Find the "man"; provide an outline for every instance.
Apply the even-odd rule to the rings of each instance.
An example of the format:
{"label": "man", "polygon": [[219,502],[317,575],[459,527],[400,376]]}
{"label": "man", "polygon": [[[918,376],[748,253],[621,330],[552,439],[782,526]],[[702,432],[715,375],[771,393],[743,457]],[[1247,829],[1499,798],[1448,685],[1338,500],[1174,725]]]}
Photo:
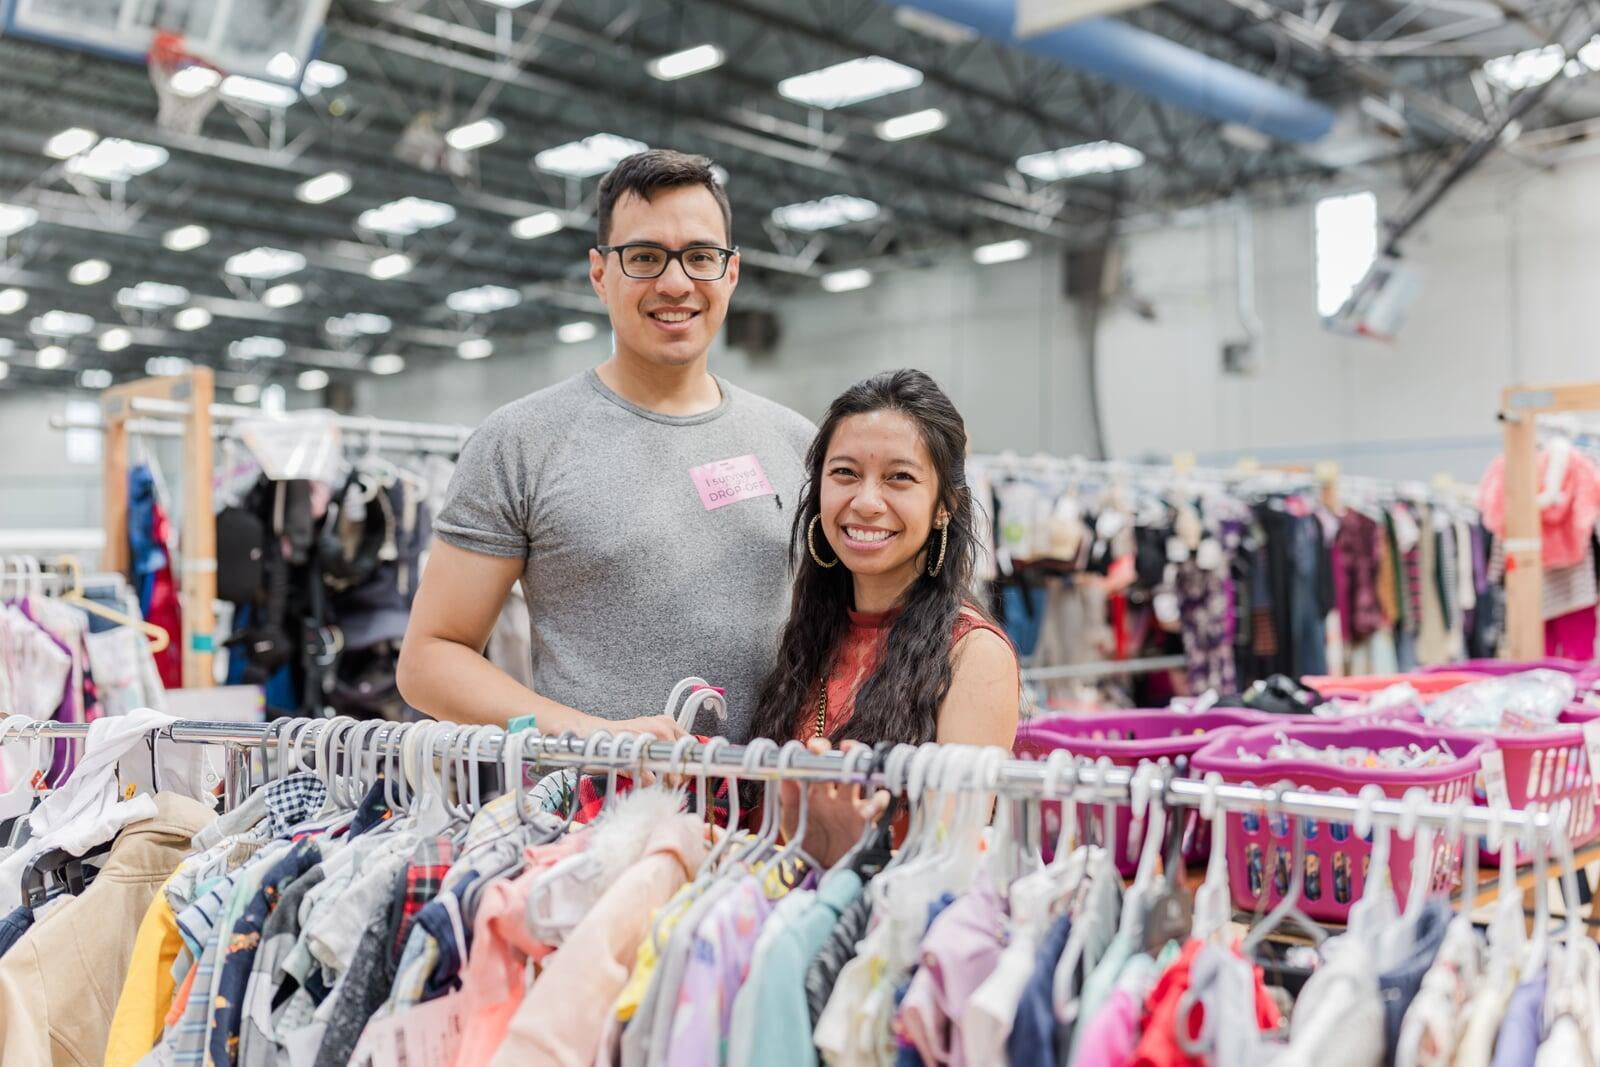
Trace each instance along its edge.
{"label": "man", "polygon": [[[813,427],[805,418],[710,375],[706,359],[739,278],[729,202],[705,158],[657,149],[625,158],[599,185],[597,247],[589,252],[591,283],[610,314],[614,352],[600,367],[509,404],[490,416],[466,445],[435,527],[435,543],[414,604],[397,673],[405,700],[439,720],[497,724],[531,713],[542,732],[634,729],[670,740],[681,731],[659,712],[676,681],[696,674],[727,690],[729,722],[700,721],[695,730],[744,740],[757,688],[771,663],[788,600],[786,552]],[[529,608],[534,692],[520,685],[480,654],[512,585],[520,578]]]}

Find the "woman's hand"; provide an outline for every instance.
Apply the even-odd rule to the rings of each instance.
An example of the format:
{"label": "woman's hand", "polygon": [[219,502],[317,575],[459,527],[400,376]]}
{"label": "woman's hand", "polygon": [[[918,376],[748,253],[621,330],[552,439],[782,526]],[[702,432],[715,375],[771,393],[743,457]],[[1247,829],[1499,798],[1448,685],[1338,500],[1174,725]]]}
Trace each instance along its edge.
{"label": "woman's hand", "polygon": [[[798,829],[800,819],[801,789],[806,789],[807,819],[806,834],[801,846],[804,852],[825,867],[832,867],[861,838],[868,824],[881,817],[889,801],[888,793],[881,790],[871,798],[862,798],[860,787],[827,782],[805,783],[786,781],[781,784],[780,797],[781,823],[786,839],[791,839]],[[826,754],[833,750],[827,739],[815,738],[808,743],[808,750],[816,754]],[[858,746],[860,742],[845,742],[845,751]]]}

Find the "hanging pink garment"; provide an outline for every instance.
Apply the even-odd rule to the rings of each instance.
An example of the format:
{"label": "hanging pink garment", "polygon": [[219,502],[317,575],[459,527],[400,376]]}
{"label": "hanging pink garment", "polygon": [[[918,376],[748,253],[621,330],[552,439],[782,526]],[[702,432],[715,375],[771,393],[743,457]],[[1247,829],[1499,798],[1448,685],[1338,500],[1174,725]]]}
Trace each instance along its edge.
{"label": "hanging pink garment", "polygon": [[1597,617],[1596,609],[1591,606],[1545,621],[1545,651],[1547,656],[1583,661],[1593,661],[1596,655]]}

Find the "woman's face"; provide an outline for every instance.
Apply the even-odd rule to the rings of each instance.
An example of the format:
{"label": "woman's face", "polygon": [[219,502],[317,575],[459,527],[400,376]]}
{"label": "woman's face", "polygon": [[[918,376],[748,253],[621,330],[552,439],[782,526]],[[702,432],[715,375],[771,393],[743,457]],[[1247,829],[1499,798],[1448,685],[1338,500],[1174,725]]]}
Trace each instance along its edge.
{"label": "woman's face", "polygon": [[946,518],[938,504],[939,486],[932,459],[914,421],[898,411],[882,410],[844,418],[835,428],[823,462],[820,494],[821,522],[827,541],[847,569],[858,575],[903,576],[907,585],[916,577],[920,555],[937,521]]}

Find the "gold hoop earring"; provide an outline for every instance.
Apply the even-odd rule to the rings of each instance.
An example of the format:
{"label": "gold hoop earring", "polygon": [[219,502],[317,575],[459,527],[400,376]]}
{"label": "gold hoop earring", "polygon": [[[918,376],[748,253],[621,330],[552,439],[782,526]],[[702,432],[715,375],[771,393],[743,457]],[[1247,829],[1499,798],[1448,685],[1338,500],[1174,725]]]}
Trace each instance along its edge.
{"label": "gold hoop earring", "polygon": [[806,539],[810,555],[818,567],[825,569],[830,569],[838,565],[839,561],[837,557],[833,562],[824,562],[816,550],[814,542],[814,533],[815,527],[820,518],[820,514],[813,517],[807,529]]}
{"label": "gold hoop earring", "polygon": [[941,571],[945,560],[948,543],[948,523],[939,527],[941,535],[940,549],[937,560],[928,572],[930,577],[937,577]]}

